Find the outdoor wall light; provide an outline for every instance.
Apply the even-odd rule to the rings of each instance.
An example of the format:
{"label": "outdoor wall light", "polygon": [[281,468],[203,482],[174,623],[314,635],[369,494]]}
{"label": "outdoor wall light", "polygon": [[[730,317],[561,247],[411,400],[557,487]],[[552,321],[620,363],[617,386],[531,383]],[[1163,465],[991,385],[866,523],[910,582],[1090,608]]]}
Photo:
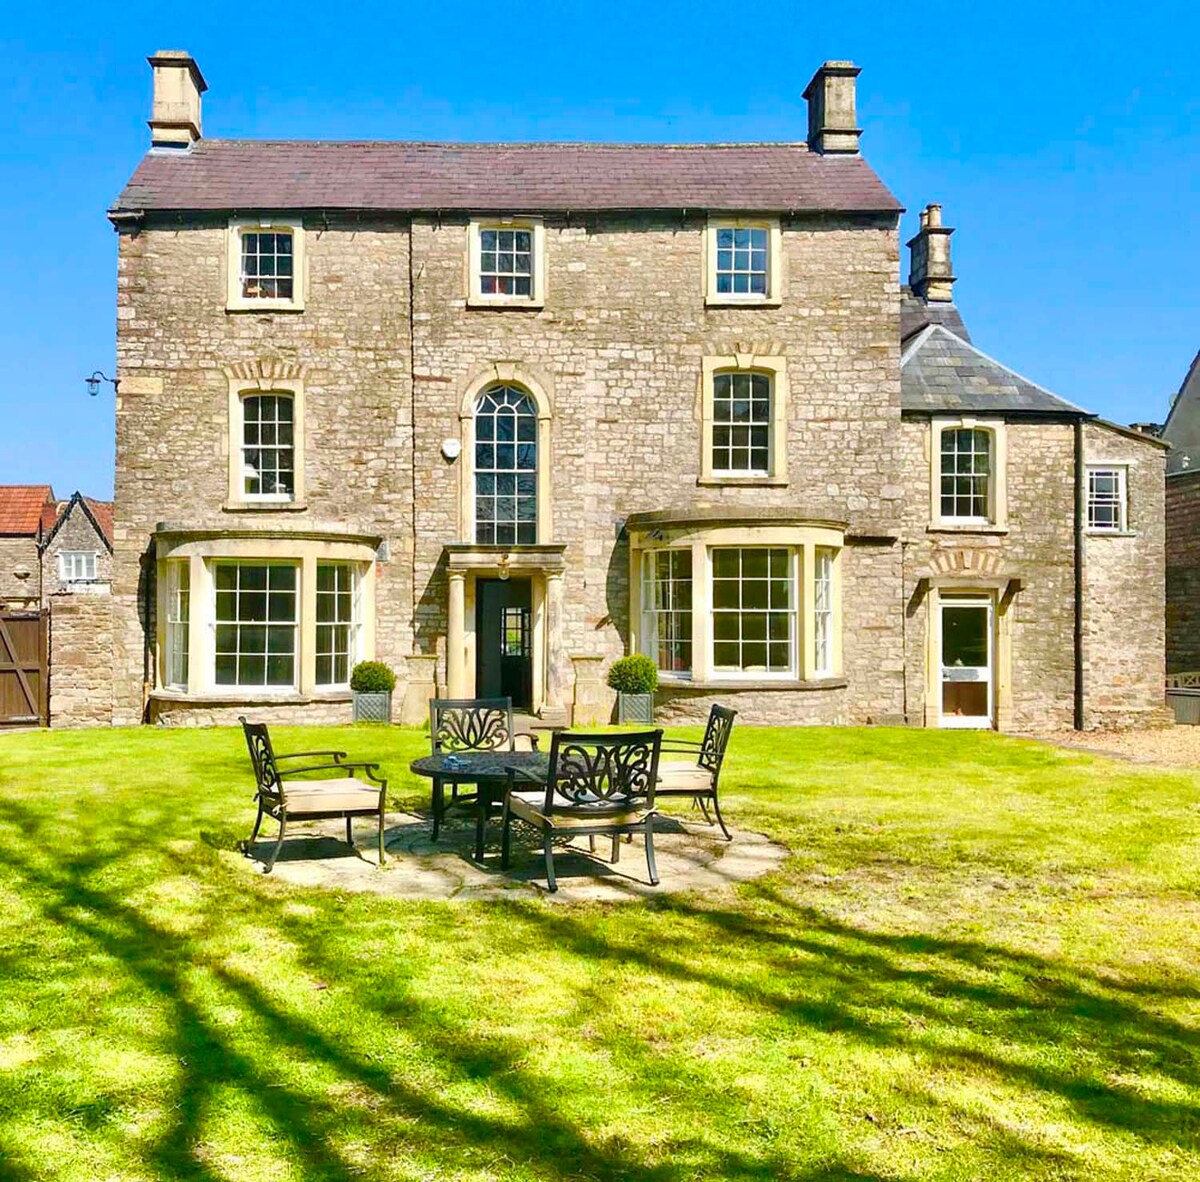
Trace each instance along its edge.
{"label": "outdoor wall light", "polygon": [[459,455],[461,451],[461,442],[457,439],[450,437],[443,440],[441,447],[442,453],[446,460],[451,461],[455,460]]}
{"label": "outdoor wall light", "polygon": [[93,397],[97,396],[101,382],[107,382],[112,385],[115,393],[118,388],[118,379],[114,378],[110,378],[103,374],[102,371],[96,370],[86,380],[88,392]]}

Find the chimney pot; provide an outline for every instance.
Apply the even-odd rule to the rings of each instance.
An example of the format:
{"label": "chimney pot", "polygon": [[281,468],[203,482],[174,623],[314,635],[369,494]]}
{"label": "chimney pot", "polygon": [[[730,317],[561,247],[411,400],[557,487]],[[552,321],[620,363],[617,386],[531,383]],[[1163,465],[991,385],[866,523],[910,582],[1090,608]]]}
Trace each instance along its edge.
{"label": "chimney pot", "polygon": [[942,224],[941,205],[932,203],[920,212],[920,230],[907,244],[911,253],[909,284],[914,294],[926,302],[953,302],[952,285],[957,281],[952,272],[950,253],[950,237],[955,230]]}
{"label": "chimney pot", "polygon": [[162,50],[147,59],[153,71],[154,86],[151,118],[148,122],[151,130],[152,147],[187,148],[201,138],[201,97],[207,85],[194,59],[184,51]]}
{"label": "chimney pot", "polygon": [[826,61],[816,72],[802,95],[808,103],[808,146],[810,150],[824,154],[858,154],[861,131],[856,125],[856,79],[862,70],[849,61]]}

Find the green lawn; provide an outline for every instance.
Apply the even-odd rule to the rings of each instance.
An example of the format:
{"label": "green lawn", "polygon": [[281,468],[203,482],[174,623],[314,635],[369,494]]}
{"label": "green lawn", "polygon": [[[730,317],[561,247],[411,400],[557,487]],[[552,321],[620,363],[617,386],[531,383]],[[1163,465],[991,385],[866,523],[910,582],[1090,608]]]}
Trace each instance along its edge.
{"label": "green lawn", "polygon": [[[373,896],[306,891],[246,873],[227,852],[253,818],[241,732],[121,731],[0,735],[0,1177],[7,1179],[750,1179],[1190,1179],[1200,1177],[1200,798],[1196,776],[1122,764],[987,734],[875,730],[741,730],[731,743],[725,794],[732,823],[771,834],[793,851],[782,872],[716,899],[681,896],[602,907],[520,898],[493,904],[408,904]],[[381,759],[399,801],[423,800],[406,763],[428,743],[418,731],[362,729],[279,733],[280,748],[339,746]]]}

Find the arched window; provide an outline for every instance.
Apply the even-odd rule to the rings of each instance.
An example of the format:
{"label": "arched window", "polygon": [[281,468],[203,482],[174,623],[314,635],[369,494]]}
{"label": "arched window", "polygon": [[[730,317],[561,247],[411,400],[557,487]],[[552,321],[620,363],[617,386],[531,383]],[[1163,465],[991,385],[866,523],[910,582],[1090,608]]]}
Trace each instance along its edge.
{"label": "arched window", "polygon": [[486,389],[477,401],[475,411],[475,542],[481,544],[535,544],[537,540],[537,411],[533,399],[522,388],[506,385],[497,385]]}

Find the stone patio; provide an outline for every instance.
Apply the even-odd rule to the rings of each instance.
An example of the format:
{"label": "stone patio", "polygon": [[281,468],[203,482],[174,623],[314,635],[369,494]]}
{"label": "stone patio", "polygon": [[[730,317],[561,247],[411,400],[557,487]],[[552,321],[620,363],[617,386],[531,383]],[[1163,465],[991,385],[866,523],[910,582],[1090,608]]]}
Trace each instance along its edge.
{"label": "stone patio", "polygon": [[[344,823],[336,820],[292,825],[270,877],[293,885],[375,893],[388,897],[418,900],[476,900],[538,895],[561,902],[634,900],[670,892],[717,892],[776,870],[789,851],[758,833],[733,830],[734,841],[728,842],[699,818],[662,817],[654,835],[660,886],[649,886],[642,839],[622,843],[617,865],[607,862],[611,839],[597,838],[597,855],[588,855],[586,838],[556,850],[557,894],[547,892],[541,848],[532,832],[514,824],[511,869],[500,869],[498,822],[490,824],[485,862],[480,866],[471,859],[474,836],[474,817],[461,812],[448,815],[438,842],[430,841],[430,820],[407,813],[388,814],[386,865],[381,872],[377,864],[373,831],[368,821],[355,821],[356,852],[352,853],[344,842]],[[250,873],[259,873],[275,842],[273,831],[252,845],[249,857],[227,854]],[[264,831],[275,827],[267,820]]]}

